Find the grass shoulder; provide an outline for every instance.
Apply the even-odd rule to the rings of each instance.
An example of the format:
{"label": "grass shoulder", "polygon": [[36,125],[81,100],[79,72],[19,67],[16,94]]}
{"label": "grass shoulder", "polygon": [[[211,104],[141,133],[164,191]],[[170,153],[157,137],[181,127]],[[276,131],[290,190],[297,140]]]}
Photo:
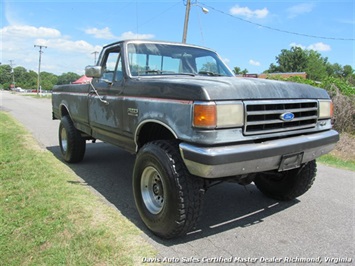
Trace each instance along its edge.
{"label": "grass shoulder", "polygon": [[1,201],[0,210],[0,255],[3,265],[56,265],[60,264],[71,265],[134,265],[141,264],[143,257],[155,257],[157,251],[144,241],[141,235],[141,231],[117,211],[106,204],[92,193],[85,183],[78,179],[74,173],[65,165],[60,162],[49,152],[40,148],[32,137],[25,129],[6,113],[0,111],[0,122],[1,126],[0,135],[1,142],[0,157],[0,197]]}
{"label": "grass shoulder", "polygon": [[317,160],[318,162],[331,166],[348,170],[355,171],[355,136],[352,135],[347,133],[342,133],[340,136],[340,140],[336,145],[335,149],[332,152],[321,157]]}
{"label": "grass shoulder", "polygon": [[37,99],[50,99],[52,98],[52,94],[50,93],[43,93],[39,94],[35,93],[28,93],[24,94],[21,95],[25,96],[30,97]]}

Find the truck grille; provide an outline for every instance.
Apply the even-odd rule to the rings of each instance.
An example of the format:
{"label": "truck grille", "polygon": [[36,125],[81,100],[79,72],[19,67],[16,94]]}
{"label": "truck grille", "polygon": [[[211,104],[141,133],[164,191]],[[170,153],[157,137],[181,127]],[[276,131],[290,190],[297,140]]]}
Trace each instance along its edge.
{"label": "truck grille", "polygon": [[304,100],[297,101],[291,100],[293,101],[246,101],[245,106],[246,122],[244,128],[244,135],[251,135],[273,133],[297,130],[316,127],[318,115],[318,101]]}

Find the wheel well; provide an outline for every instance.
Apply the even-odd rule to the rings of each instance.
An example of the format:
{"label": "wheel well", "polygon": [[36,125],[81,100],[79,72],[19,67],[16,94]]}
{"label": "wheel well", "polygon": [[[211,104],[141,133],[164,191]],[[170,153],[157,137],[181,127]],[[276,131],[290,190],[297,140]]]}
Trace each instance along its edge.
{"label": "wheel well", "polygon": [[60,113],[61,117],[68,115],[69,117],[69,112],[65,106],[63,104],[60,109]]}
{"label": "wheel well", "polygon": [[148,123],[146,123],[141,129],[137,137],[137,141],[138,149],[139,149],[144,145],[149,142],[157,140],[169,140],[176,139],[176,138],[172,132],[166,127],[160,124],[152,122]]}

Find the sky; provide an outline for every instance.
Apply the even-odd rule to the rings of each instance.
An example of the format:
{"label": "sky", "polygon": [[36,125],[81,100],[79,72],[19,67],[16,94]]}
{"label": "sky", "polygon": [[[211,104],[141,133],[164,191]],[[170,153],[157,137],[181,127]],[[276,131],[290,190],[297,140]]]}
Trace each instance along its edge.
{"label": "sky", "polygon": [[[59,75],[68,72],[83,74],[86,66],[94,64],[96,52],[100,52],[104,45],[124,39],[148,39],[181,42],[183,31],[187,0],[158,0],[154,1],[142,0],[104,0],[100,1],[82,0],[63,0],[59,1],[43,0],[1,0],[0,41],[0,63],[11,64],[15,67],[20,66],[37,72],[39,63],[39,48],[33,45],[47,46],[42,51],[41,70]],[[238,67],[258,74],[268,69],[271,63],[276,64],[276,58],[284,48],[289,50],[293,45],[317,51],[332,64],[351,65],[355,70],[355,0],[334,0],[300,1],[287,0],[265,1],[191,0],[191,4],[187,36],[187,43],[208,47],[216,51],[231,69]],[[208,14],[203,13],[202,8],[209,10]]]}

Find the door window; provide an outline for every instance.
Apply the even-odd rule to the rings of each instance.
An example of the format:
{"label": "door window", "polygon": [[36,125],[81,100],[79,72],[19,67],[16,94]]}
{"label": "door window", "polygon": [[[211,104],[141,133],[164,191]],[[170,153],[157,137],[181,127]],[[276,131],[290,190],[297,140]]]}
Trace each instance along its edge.
{"label": "door window", "polygon": [[102,76],[102,80],[110,82],[113,82],[122,80],[123,76],[122,71],[122,67],[121,56],[120,51],[116,49],[116,50],[111,51],[108,53],[104,67],[104,71]]}

